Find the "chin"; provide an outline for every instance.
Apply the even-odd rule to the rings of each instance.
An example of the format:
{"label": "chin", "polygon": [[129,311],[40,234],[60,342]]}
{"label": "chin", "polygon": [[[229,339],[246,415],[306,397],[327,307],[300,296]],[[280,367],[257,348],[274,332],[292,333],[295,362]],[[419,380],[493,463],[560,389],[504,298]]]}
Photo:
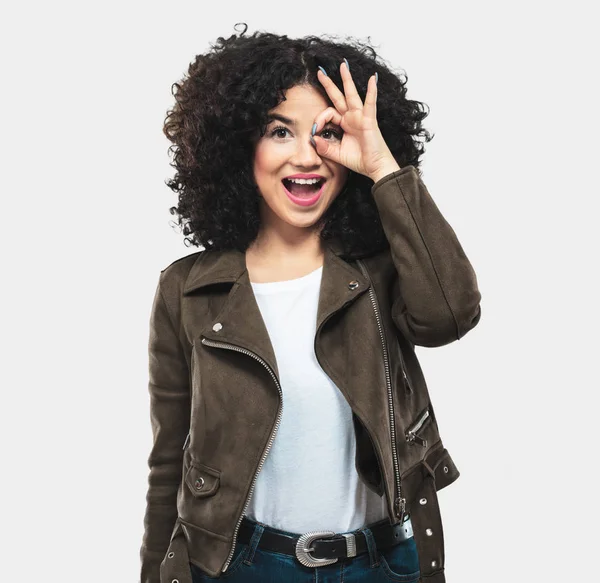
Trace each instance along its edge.
{"label": "chin", "polygon": [[288,224],[294,227],[301,228],[310,228],[314,226],[320,218],[323,213],[305,213],[304,220],[289,216],[284,217],[283,220]]}

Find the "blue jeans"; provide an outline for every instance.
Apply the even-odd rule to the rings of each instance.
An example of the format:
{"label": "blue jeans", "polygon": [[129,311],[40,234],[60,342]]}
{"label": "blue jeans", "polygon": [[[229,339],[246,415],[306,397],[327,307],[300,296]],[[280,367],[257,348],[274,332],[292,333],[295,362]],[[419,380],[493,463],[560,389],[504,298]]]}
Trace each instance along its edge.
{"label": "blue jeans", "polygon": [[232,583],[384,583],[389,582],[418,583],[420,574],[420,565],[415,541],[412,537],[384,550],[377,549],[371,530],[375,523],[352,532],[362,531],[366,538],[368,551],[352,558],[341,558],[334,564],[316,567],[307,567],[301,564],[296,557],[257,548],[263,531],[270,531],[295,536],[301,534],[275,529],[246,518],[254,525],[254,533],[249,543],[236,543],[234,555],[228,569],[218,577],[212,577],[190,562],[193,583],[218,579],[227,579]]}

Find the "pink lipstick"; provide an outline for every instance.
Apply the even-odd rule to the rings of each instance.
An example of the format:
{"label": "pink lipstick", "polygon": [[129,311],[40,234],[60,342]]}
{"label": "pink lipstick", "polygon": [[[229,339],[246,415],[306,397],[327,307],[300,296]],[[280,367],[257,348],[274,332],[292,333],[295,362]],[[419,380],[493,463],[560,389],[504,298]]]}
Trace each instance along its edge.
{"label": "pink lipstick", "polygon": [[314,194],[307,196],[297,196],[291,193],[287,188],[284,181],[281,182],[287,195],[290,200],[296,204],[300,206],[311,206],[315,204],[320,198],[323,192],[326,181],[323,181],[319,190]]}

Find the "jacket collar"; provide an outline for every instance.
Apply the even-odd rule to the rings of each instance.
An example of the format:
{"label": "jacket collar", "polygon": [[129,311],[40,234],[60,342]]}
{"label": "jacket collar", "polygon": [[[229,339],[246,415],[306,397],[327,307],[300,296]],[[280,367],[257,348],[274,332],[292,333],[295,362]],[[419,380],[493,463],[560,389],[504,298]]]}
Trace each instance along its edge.
{"label": "jacket collar", "polygon": [[[210,321],[201,332],[201,336],[213,341],[230,343],[254,352],[266,361],[278,375],[278,371],[274,351],[251,284],[245,261],[245,252],[231,249],[214,252],[201,252],[193,265],[184,285],[183,294],[188,295],[208,285],[229,282],[234,284],[214,321]],[[358,268],[344,260],[359,257],[359,253],[347,254],[335,239],[325,244],[323,267],[316,323],[317,328],[335,312],[353,301],[369,288],[370,280]],[[213,328],[216,323],[221,325]]]}
{"label": "jacket collar", "polygon": [[[184,296],[205,286],[220,283],[237,282],[246,269],[245,253],[232,249],[213,252],[201,252],[190,270],[183,289]],[[345,250],[337,238],[325,243],[325,251],[324,268],[326,263],[330,263],[333,257],[351,260],[365,255],[359,252],[350,253]]]}

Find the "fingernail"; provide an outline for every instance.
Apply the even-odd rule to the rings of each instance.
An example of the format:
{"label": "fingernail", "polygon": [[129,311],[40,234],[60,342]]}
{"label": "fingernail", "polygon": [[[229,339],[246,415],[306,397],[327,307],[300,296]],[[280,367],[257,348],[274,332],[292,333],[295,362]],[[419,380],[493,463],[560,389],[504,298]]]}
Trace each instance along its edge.
{"label": "fingernail", "polygon": [[317,123],[314,123],[312,127],[311,133],[313,137],[315,135],[317,126]]}
{"label": "fingernail", "polygon": [[378,74],[376,71],[375,76],[376,84],[377,86],[378,80]]}
{"label": "fingernail", "polygon": [[349,71],[350,69],[349,64],[346,58],[344,58],[344,60],[348,69]]}
{"label": "fingernail", "polygon": [[325,76],[328,76],[325,70],[322,66],[317,67],[320,69]]}
{"label": "fingernail", "polygon": [[310,137],[310,141],[312,145],[316,148],[316,144],[314,139],[311,135]]}

